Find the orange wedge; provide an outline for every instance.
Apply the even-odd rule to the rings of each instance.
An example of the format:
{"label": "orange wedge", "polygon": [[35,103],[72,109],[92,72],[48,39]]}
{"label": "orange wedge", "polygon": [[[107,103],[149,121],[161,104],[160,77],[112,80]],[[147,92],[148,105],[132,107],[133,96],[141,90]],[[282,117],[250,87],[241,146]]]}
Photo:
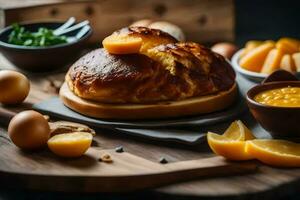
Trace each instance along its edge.
{"label": "orange wedge", "polygon": [[259,139],[255,140],[249,141],[246,142],[246,152],[252,155],[257,159],[266,164],[274,166],[283,167],[300,167],[300,144],[282,140]]}
{"label": "orange wedge", "polygon": [[245,151],[245,148],[246,140],[250,140],[255,138],[251,132],[240,120],[233,122],[223,135],[219,135],[211,132],[208,133],[207,136],[208,143],[210,147],[215,154],[220,155],[228,159],[233,160],[246,160],[253,159],[253,156],[249,154]]}
{"label": "orange wedge", "polygon": [[293,60],[295,64],[296,70],[298,73],[300,70],[300,53],[294,53],[292,56]]}
{"label": "orange wedge", "polygon": [[52,137],[48,140],[48,146],[51,151],[56,154],[63,157],[78,157],[84,154],[88,149],[91,145],[92,141],[92,136],[90,133],[84,132],[72,132],[74,133],[59,134]]}
{"label": "orange wedge", "polygon": [[271,41],[268,41],[251,50],[245,55],[241,58],[239,63],[241,67],[242,67],[247,70],[251,71],[260,72],[266,58],[269,52],[275,47],[275,43]]}
{"label": "orange wedge", "polygon": [[299,47],[300,45],[300,41],[292,38],[281,38],[281,39],[277,41],[276,46],[276,48],[287,54],[292,54],[298,52]]}
{"label": "orange wedge", "polygon": [[224,136],[233,140],[239,140],[241,141],[255,139],[255,138],[252,132],[246,127],[242,121],[238,120],[231,123],[231,124],[226,130],[223,135]]}
{"label": "orange wedge", "polygon": [[264,62],[263,66],[261,70],[262,73],[269,74],[276,70],[280,68],[280,62],[283,56],[283,52],[281,50],[277,49],[272,49],[268,54]]}
{"label": "orange wedge", "polygon": [[113,54],[128,54],[139,53],[143,41],[141,37],[136,37],[124,35],[118,35],[114,34],[110,36],[109,36],[104,39],[102,43],[104,48],[110,53]]}
{"label": "orange wedge", "polygon": [[259,46],[263,43],[262,41],[252,40],[247,42],[243,51],[240,56],[241,56],[241,58],[247,54],[248,53],[255,48]]}
{"label": "orange wedge", "polygon": [[294,72],[296,71],[295,64],[291,55],[289,54],[285,54],[282,58],[280,64],[280,68],[286,70],[290,72]]}

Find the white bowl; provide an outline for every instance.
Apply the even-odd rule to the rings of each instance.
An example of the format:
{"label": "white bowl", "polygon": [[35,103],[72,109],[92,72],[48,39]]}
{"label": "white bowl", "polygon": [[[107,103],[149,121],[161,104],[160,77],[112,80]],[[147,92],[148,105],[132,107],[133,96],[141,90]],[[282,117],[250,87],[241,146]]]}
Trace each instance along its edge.
{"label": "white bowl", "polygon": [[[239,61],[240,57],[241,54],[244,49],[240,49],[240,50],[236,52],[233,56],[231,60],[231,63],[233,67],[235,70],[236,71],[243,75],[247,78],[254,81],[259,82],[263,81],[265,78],[269,76],[269,74],[260,73],[247,70],[243,68],[239,65]],[[296,72],[295,75],[298,78],[300,78],[300,72]]]}
{"label": "white bowl", "polygon": [[240,57],[241,54],[244,49],[241,49],[235,53],[232,58],[231,61],[233,68],[238,72],[243,75],[247,78],[254,81],[259,82],[260,82],[266,78],[269,74],[265,74],[251,71],[247,70],[246,70],[239,65],[239,61]]}

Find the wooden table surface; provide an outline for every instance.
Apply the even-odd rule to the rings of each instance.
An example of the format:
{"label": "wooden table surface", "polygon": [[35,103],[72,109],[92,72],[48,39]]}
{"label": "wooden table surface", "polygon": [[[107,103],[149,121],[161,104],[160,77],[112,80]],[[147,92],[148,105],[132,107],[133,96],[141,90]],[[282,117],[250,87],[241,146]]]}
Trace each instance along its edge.
{"label": "wooden table surface", "polygon": [[[261,164],[258,171],[252,174],[224,177],[210,178],[175,184],[151,190],[153,192],[165,195],[183,196],[220,197],[236,195],[261,195],[270,194],[276,196],[293,191],[299,192],[300,180],[300,169],[284,169],[272,168]],[[146,158],[153,161],[157,161],[163,156],[172,162],[187,160],[211,156],[212,154],[206,143],[191,147],[174,144],[156,143],[158,142],[148,141],[130,136],[119,135],[116,133],[98,131],[95,139],[99,146],[106,148],[113,148],[122,145],[126,151]],[[59,72],[55,73],[35,75],[31,74],[27,74],[31,81],[31,90],[29,96],[23,104],[17,107],[11,107],[8,109],[17,110],[29,109],[32,104],[48,98],[57,95],[57,89],[64,79],[64,72]],[[240,118],[250,127],[257,127],[254,121],[250,115],[246,113]],[[14,68],[0,55],[0,69]],[[267,133],[263,131],[255,132],[256,137],[270,137]],[[220,124],[220,129],[224,129],[231,122]],[[7,127],[3,126],[0,129],[1,132],[6,132]]]}

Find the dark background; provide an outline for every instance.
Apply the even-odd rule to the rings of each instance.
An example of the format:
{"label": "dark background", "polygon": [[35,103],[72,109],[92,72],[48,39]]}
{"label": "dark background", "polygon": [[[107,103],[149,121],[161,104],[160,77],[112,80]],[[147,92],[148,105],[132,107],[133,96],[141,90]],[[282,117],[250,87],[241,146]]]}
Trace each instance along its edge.
{"label": "dark background", "polygon": [[243,46],[246,41],[254,39],[264,40],[271,39],[275,40],[281,37],[294,37],[300,39],[300,0],[235,0],[236,26],[236,42],[239,46]]}

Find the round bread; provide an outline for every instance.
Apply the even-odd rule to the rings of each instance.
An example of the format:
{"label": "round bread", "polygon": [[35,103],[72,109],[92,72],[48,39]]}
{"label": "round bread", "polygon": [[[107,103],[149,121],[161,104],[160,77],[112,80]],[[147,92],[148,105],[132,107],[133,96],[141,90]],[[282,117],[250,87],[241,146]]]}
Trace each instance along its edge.
{"label": "round bread", "polygon": [[168,34],[156,29],[151,29],[144,27],[130,27],[119,30],[113,33],[115,40],[139,36],[142,40],[142,44],[138,54],[125,54],[119,55],[111,54],[103,48],[97,49],[85,55],[72,65],[66,75],[66,83],[61,89],[60,94],[63,101],[70,108],[83,114],[94,117],[120,119],[154,118],[173,117],[187,115],[208,113],[226,108],[234,101],[236,94],[235,74],[231,66],[223,57],[196,43],[188,42],[179,42]]}
{"label": "round bread", "polygon": [[218,93],[229,89],[235,84],[235,74],[232,68],[224,58],[199,45],[192,43],[186,43],[182,44],[160,46],[149,52],[148,56],[140,54],[116,55],[109,54],[105,49],[98,49],[89,53],[77,61],[69,70],[66,76],[66,81],[71,91],[81,98],[87,99],[103,103],[133,103],[142,104],[181,100],[193,97],[204,96]]}
{"label": "round bread", "polygon": [[84,99],[77,96],[70,90],[66,83],[64,83],[60,90],[60,97],[65,105],[71,109],[82,114],[90,117],[106,119],[148,119],[178,117],[193,115],[198,114],[205,114],[224,109],[233,104],[236,98],[237,92],[237,87],[236,82],[229,90],[223,91],[217,94],[191,98],[183,100],[177,101],[167,101],[159,103],[149,104],[111,104],[101,103],[89,100]]}
{"label": "round bread", "polygon": [[[105,49],[101,48],[93,51],[89,53],[76,62],[69,70],[66,76],[66,81],[71,91],[81,98],[87,99],[104,103],[146,103],[158,101],[162,99],[166,99],[165,92],[160,92],[163,90],[168,90],[170,85],[171,84],[163,84],[169,80],[167,77],[169,74],[160,72],[162,69],[159,64],[146,56],[141,54],[119,55],[113,55],[108,53]],[[178,95],[175,90],[172,94],[168,94],[169,97]],[[157,86],[162,84],[165,87],[156,88]]]}

